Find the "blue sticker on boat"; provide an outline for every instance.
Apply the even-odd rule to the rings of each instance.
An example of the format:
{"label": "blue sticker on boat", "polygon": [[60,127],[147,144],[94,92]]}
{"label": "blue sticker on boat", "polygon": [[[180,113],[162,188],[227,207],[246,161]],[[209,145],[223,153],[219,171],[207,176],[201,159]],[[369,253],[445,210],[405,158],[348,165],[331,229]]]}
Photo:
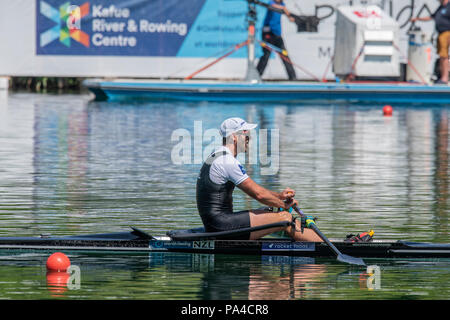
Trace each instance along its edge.
{"label": "blue sticker on boat", "polygon": [[262,244],[262,251],[314,251],[315,249],[315,243],[313,242],[266,242]]}
{"label": "blue sticker on boat", "polygon": [[194,246],[192,242],[178,241],[150,241],[149,244],[149,249],[156,251],[165,251],[171,249],[190,249]]}

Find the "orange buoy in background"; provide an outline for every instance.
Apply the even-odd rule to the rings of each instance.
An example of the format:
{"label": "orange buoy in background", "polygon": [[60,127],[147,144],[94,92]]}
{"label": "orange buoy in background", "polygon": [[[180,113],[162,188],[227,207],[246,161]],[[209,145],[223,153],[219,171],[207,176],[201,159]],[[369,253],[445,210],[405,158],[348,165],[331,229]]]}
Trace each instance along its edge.
{"label": "orange buoy in background", "polygon": [[65,271],[69,268],[70,264],[70,260],[65,254],[60,252],[56,252],[49,256],[47,260],[46,266],[48,270],[57,271]]}
{"label": "orange buoy in background", "polygon": [[392,106],[388,105],[385,105],[383,108],[383,112],[384,116],[392,116],[393,110]]}

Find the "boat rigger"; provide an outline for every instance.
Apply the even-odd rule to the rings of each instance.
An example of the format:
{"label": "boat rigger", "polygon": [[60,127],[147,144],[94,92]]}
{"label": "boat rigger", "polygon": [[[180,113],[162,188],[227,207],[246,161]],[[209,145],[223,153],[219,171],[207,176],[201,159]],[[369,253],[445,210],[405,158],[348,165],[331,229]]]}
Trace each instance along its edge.
{"label": "boat rigger", "polygon": [[[140,254],[152,252],[177,252],[211,254],[268,255],[299,256],[308,257],[335,257],[335,254],[326,243],[306,242],[294,242],[289,239],[267,238],[256,240],[233,240],[230,233],[213,234],[204,232],[203,228],[173,231],[164,236],[152,236],[136,228],[132,228],[132,231],[128,232],[56,237],[43,236],[39,237],[0,237],[0,252],[4,253],[20,251],[29,252],[48,252],[61,251],[65,252],[110,253],[119,253]],[[450,244],[423,243],[419,242],[376,240],[368,242],[347,242],[343,240],[331,240],[335,247],[344,254],[362,258],[379,258],[383,259],[408,258],[414,259],[419,258],[450,258]]]}

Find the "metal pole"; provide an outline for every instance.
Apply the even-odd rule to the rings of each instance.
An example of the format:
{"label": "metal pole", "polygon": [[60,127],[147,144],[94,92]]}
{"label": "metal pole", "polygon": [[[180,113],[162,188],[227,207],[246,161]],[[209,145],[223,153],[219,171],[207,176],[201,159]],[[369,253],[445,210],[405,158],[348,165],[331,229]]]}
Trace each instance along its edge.
{"label": "metal pole", "polygon": [[257,83],[261,82],[261,78],[255,66],[255,26],[257,19],[256,7],[255,4],[251,4],[249,1],[248,6],[248,12],[247,16],[248,28],[248,58],[247,73],[245,79],[248,82]]}

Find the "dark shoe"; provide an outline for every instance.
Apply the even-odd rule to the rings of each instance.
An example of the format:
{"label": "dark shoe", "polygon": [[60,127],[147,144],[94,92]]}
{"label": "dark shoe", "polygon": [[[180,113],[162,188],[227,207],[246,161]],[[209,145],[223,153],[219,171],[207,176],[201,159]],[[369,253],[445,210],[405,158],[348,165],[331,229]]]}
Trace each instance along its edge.
{"label": "dark shoe", "polygon": [[448,85],[448,83],[441,80],[436,81],[434,84],[439,85]]}
{"label": "dark shoe", "polygon": [[360,233],[362,234],[352,235],[354,234],[347,235],[346,239],[344,239],[344,242],[371,242],[373,238],[374,234],[374,232],[373,230],[369,230],[371,231]]}

